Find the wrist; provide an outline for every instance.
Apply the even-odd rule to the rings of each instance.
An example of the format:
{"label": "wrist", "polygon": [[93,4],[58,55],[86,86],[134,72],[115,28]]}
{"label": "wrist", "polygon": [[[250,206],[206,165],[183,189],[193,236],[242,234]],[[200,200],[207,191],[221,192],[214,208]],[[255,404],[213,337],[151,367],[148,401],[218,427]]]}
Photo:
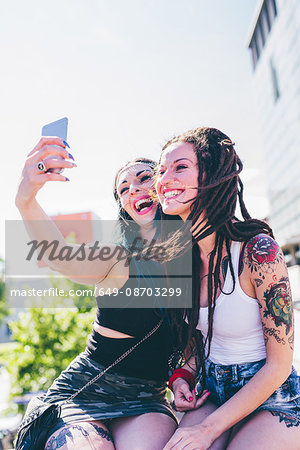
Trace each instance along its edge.
{"label": "wrist", "polygon": [[16,196],[15,203],[16,207],[21,211],[27,211],[31,209],[32,207],[36,206],[37,202],[35,196],[28,198],[22,198],[18,196]]}
{"label": "wrist", "polygon": [[185,369],[181,368],[177,369],[175,369],[169,380],[169,384],[168,382],[169,388],[171,390],[173,390],[173,383],[174,383],[176,379],[180,378],[184,380],[188,383],[191,390],[193,390],[195,387],[195,378],[193,374],[189,371]]}
{"label": "wrist", "polygon": [[193,429],[194,427],[197,435],[202,436],[202,439],[206,441],[207,446],[204,448],[211,448],[212,445],[221,434],[214,427],[209,424],[203,422],[201,423],[193,426]]}
{"label": "wrist", "polygon": [[176,387],[182,383],[182,382],[187,383],[186,380],[182,379],[184,378],[179,377],[175,379],[172,384],[172,388],[173,392],[178,388]]}
{"label": "wrist", "polygon": [[207,431],[213,438],[213,440],[217,439],[225,430],[226,428],[221,426],[222,425],[220,420],[215,420],[214,416],[212,415],[215,413],[211,413],[210,415],[206,417],[202,423],[200,425],[204,427]]}

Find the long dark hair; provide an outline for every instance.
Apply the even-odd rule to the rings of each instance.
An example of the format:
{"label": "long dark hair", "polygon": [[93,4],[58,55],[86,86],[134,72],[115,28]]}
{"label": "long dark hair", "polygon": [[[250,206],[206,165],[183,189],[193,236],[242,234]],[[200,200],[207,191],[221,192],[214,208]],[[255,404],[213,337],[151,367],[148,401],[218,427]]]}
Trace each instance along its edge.
{"label": "long dark hair", "polygon": [[[213,331],[213,319],[218,289],[220,285],[221,266],[223,250],[225,246],[229,263],[229,267],[233,280],[233,291],[235,287],[235,280],[230,249],[230,241],[236,241],[245,242],[259,233],[265,233],[273,237],[272,231],[268,224],[260,220],[252,219],[245,205],[243,197],[243,185],[239,175],[242,169],[243,165],[234,148],[234,144],[228,136],[215,128],[202,127],[193,129],[171,139],[162,147],[162,152],[171,145],[176,143],[185,142],[192,144],[197,158],[199,174],[198,179],[198,190],[191,203],[191,211],[187,220],[192,222],[193,230],[193,277],[192,308],[186,309],[173,313],[172,322],[177,328],[179,336],[183,335],[182,328],[182,317],[188,321],[188,341],[194,340],[198,357],[196,366],[204,368],[204,359],[209,356]],[[215,241],[213,249],[209,256],[209,268],[207,277],[208,285],[208,333],[204,343],[201,333],[195,331],[199,320],[201,281],[199,276],[201,267],[200,258],[200,249],[197,243],[215,232]],[[239,220],[235,215],[237,203],[239,204],[243,220]],[[207,343],[207,349],[206,356],[204,348]],[[186,345],[185,339],[182,345]]]}

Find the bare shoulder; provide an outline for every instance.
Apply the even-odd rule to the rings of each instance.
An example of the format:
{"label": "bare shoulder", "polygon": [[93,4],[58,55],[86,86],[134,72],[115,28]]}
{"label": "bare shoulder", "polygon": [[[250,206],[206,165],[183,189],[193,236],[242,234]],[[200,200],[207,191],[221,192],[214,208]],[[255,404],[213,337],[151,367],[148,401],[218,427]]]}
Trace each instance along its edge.
{"label": "bare shoulder", "polygon": [[264,280],[265,275],[270,275],[276,272],[278,265],[285,264],[283,253],[279,245],[271,236],[262,233],[251,238],[244,246],[244,251],[242,260],[243,270],[247,270],[251,276],[255,278],[257,275]]}

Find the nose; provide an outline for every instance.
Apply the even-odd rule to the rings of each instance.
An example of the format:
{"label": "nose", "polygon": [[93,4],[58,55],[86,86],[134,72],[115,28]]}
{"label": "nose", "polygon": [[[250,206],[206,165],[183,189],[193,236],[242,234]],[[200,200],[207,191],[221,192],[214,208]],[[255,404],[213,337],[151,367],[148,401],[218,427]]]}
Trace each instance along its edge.
{"label": "nose", "polygon": [[134,184],[131,184],[130,188],[129,189],[130,195],[134,195],[140,192],[140,188]]}
{"label": "nose", "polygon": [[163,184],[161,185],[167,186],[167,185],[172,179],[170,172],[167,169],[164,173],[159,175],[158,179],[158,183]]}

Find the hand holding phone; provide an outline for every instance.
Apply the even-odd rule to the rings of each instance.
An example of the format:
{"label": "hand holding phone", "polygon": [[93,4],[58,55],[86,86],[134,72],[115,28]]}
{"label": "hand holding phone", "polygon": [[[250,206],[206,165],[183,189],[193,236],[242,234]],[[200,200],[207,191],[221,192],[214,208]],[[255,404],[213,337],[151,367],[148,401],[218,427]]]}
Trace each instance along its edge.
{"label": "hand holding phone", "polygon": [[[53,136],[61,138],[65,142],[67,138],[68,120],[68,119],[69,118],[65,117],[63,118],[50,123],[43,126],[42,131],[42,136]],[[62,168],[51,168],[47,170],[47,172],[58,173],[62,173],[64,169]],[[45,162],[48,159],[62,160],[63,158],[61,156],[53,155],[49,155],[49,156],[45,158]]]}

